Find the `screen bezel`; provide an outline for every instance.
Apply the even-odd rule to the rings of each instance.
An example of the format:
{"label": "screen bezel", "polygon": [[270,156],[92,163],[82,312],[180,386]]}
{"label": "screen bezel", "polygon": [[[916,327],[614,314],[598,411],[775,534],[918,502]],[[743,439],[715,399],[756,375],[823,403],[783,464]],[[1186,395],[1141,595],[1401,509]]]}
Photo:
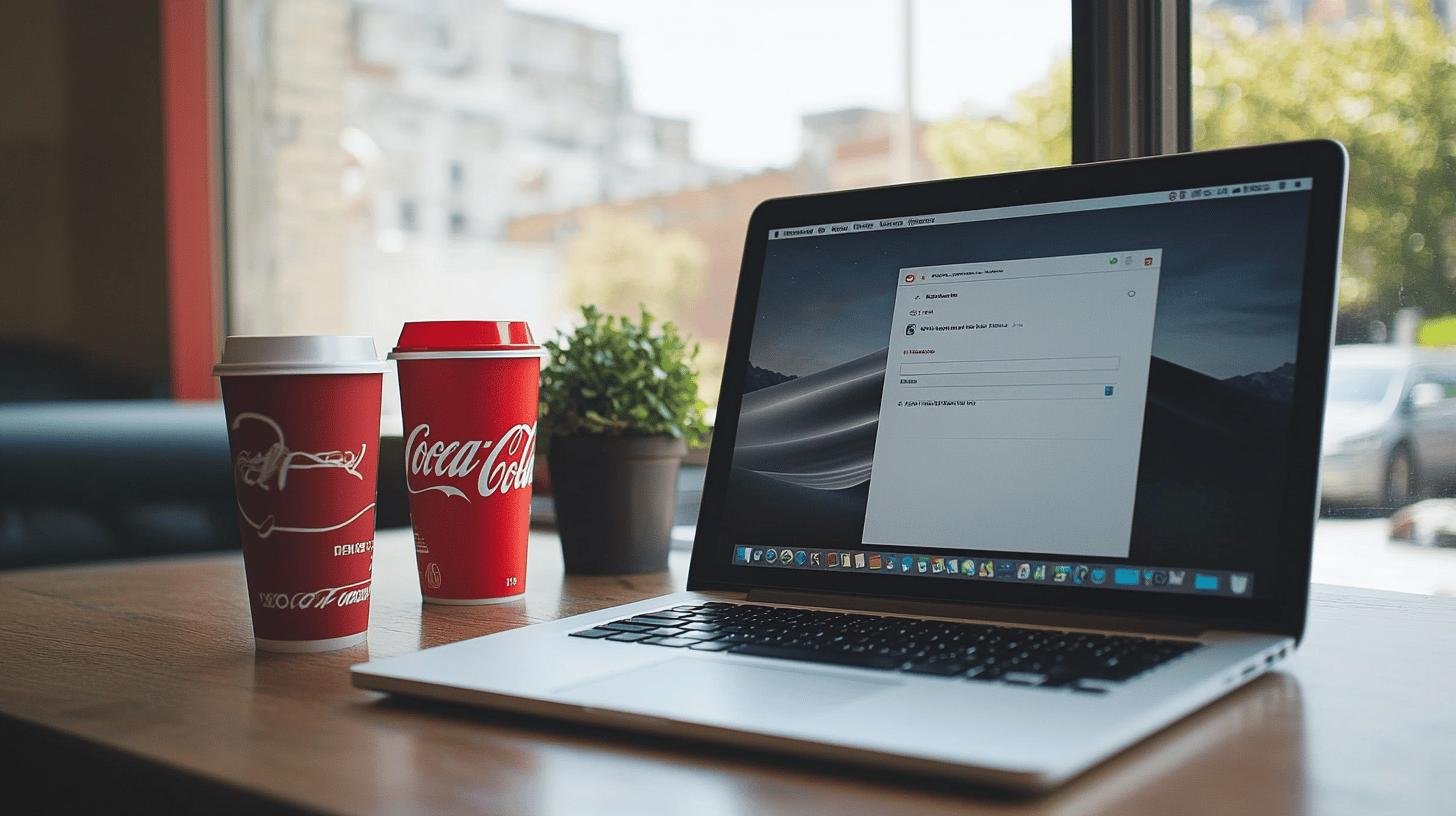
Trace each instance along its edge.
{"label": "screen bezel", "polygon": [[[689,590],[775,589],[882,598],[1060,610],[1071,613],[1171,617],[1213,627],[1279,632],[1298,638],[1303,632],[1308,598],[1310,562],[1318,501],[1319,448],[1335,308],[1335,292],[1344,209],[1347,155],[1338,141],[1315,140],[773,199],[758,205],[749,222],[688,583]],[[1268,596],[1244,599],[943,579],[902,575],[750,567],[732,564],[732,542],[721,539],[722,520],[748,358],[770,230],[827,223],[931,214],[1288,178],[1312,176],[1287,473],[1279,535],[1281,549],[1273,575],[1256,574],[1255,581],[1274,590]]]}

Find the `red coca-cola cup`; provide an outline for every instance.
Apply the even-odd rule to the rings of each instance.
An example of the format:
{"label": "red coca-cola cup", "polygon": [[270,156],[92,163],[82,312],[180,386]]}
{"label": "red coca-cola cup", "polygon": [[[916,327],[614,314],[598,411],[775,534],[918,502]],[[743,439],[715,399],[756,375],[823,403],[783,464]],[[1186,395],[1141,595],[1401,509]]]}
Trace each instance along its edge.
{"label": "red coca-cola cup", "polygon": [[487,604],[514,600],[524,594],[541,353],[526,324],[520,321],[437,321],[406,323],[391,357],[397,361],[405,435],[406,477],[422,595],[426,602],[446,604]]}
{"label": "red coca-cola cup", "polygon": [[229,433],[239,523],[256,648],[269,651],[304,652],[343,648],[365,641],[368,625],[374,531],[382,377],[387,364],[377,358],[372,338],[340,336],[229,336],[214,373],[220,377]]}

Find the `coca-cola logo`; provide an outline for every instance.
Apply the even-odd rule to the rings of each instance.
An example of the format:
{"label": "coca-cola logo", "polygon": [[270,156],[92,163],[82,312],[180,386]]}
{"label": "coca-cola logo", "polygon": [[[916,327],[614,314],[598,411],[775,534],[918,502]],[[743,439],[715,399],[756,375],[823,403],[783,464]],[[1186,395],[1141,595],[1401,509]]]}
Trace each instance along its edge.
{"label": "coca-cola logo", "polygon": [[260,606],[265,609],[294,610],[321,609],[334,605],[342,607],[365,602],[370,598],[370,579],[349,585],[290,593],[282,592],[258,592]]}
{"label": "coca-cola logo", "polygon": [[469,495],[458,485],[462,482],[483,498],[530,486],[532,482],[536,433],[536,424],[517,424],[506,430],[499,440],[431,440],[431,425],[422,423],[411,429],[406,441],[407,490],[413,494],[436,492],[470,501]]}

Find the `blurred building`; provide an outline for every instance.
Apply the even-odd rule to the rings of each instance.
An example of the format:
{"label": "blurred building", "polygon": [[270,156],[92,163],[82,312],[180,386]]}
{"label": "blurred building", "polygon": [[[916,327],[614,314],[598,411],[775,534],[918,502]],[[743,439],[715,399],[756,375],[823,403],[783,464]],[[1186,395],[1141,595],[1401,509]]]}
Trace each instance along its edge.
{"label": "blurred building", "polygon": [[[709,250],[703,289],[681,314],[671,316],[694,336],[720,346],[726,341],[740,268],[745,229],[753,209],[767,198],[847,188],[888,184],[900,181],[894,139],[899,115],[867,108],[847,108],[806,115],[801,118],[801,154],[793,166],[662,194],[619,200],[512,219],[506,227],[506,237],[512,246],[532,246],[554,255],[551,265],[558,270],[571,239],[585,219],[598,212],[639,218],[663,230],[682,229],[695,237]],[[914,179],[935,178],[934,168],[921,147],[923,126],[916,125],[912,166]]]}
{"label": "blurred building", "polygon": [[689,122],[636,112],[622,64],[618,35],[567,20],[513,10],[499,0],[353,0],[351,61],[345,81],[346,119],[361,171],[350,181],[366,198],[374,231],[498,239],[508,218],[609,200],[659,194],[723,177],[691,157]]}
{"label": "blurred building", "polygon": [[703,289],[682,314],[668,315],[696,338],[722,343],[727,337],[740,265],[745,226],[753,209],[765,199],[796,194],[808,187],[808,180],[796,169],[766,171],[728,181],[664,194],[517,218],[508,224],[506,236],[511,246],[534,247],[553,256],[553,266],[560,267],[571,238],[579,231],[584,220],[597,212],[637,218],[665,230],[684,230],[699,240],[708,250]]}
{"label": "blurred building", "polygon": [[256,47],[230,57],[227,69],[232,140],[228,149],[232,331],[249,333],[340,331],[370,333],[386,344],[404,320],[506,314],[549,324],[554,311],[554,255],[537,247],[502,245],[510,218],[710,184],[731,175],[693,160],[687,121],[644,114],[633,107],[616,34],[570,21],[511,9],[500,0],[237,0],[227,4],[228,26]]}
{"label": "blurred building", "polygon": [[801,117],[801,153],[797,164],[811,188],[803,191],[842,189],[890,184],[935,177],[935,169],[922,149],[924,126],[916,122],[909,130],[912,145],[909,168],[900,167],[896,139],[902,137],[900,113],[861,107],[852,107],[808,114]]}

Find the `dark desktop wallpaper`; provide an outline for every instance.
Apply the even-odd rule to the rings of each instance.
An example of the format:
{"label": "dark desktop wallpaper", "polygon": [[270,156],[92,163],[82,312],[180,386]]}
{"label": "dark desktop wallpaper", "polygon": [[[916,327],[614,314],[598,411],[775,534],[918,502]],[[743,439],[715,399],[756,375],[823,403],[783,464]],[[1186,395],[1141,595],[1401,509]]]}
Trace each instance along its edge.
{"label": "dark desktop wallpaper", "polygon": [[[769,242],[749,355],[749,365],[723,516],[725,542],[847,548],[860,545],[898,269],[905,267],[1160,248],[1163,252],[1129,563],[1265,571],[1276,557],[1302,289],[1310,193],[1301,192],[1175,203]],[[975,553],[975,530],[967,530],[968,552]],[[1057,496],[1048,495],[1046,509],[1055,513]]]}

